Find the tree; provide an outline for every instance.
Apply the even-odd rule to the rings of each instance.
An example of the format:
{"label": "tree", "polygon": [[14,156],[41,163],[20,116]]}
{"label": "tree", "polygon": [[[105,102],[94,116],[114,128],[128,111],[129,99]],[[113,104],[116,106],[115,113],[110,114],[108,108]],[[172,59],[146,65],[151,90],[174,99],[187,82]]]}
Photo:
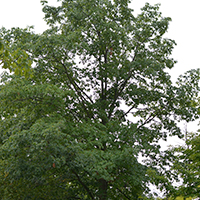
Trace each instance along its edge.
{"label": "tree", "polygon": [[186,145],[175,148],[173,150],[177,155],[174,163],[171,169],[179,176],[179,180],[181,180],[181,183],[176,189],[172,194],[173,197],[182,196],[187,197],[191,197],[195,199],[200,196],[200,191],[199,170],[200,165],[199,160],[199,133],[198,135],[194,134],[190,134],[190,135],[186,142]]}
{"label": "tree", "polygon": [[[171,160],[170,171],[174,171],[171,173],[173,182],[176,181],[178,186],[174,187],[171,191],[171,197],[176,199],[179,197],[185,199],[196,199],[199,195],[200,190],[199,173],[200,162],[199,161],[199,146],[200,138],[199,133],[187,133],[186,129],[184,140],[185,144],[170,148],[168,153],[170,154]],[[183,75],[179,77],[178,83],[182,88],[185,94],[193,95],[193,99],[191,100],[191,104],[194,108],[198,110],[199,114],[199,96],[200,86],[199,88],[200,69],[192,70],[187,72]]]}
{"label": "tree", "polygon": [[200,165],[199,158],[199,145],[200,139],[199,134],[190,134],[189,138],[187,139],[186,144],[185,146],[180,146],[176,148],[173,149],[174,152],[178,153],[178,155],[175,160],[172,170],[174,170],[179,176],[182,181],[182,183],[176,188],[176,192],[173,193],[173,196],[176,196],[181,195],[187,197],[191,197],[195,198],[200,197],[200,191],[199,170]]}
{"label": "tree", "polygon": [[[166,69],[171,69],[176,62],[170,57],[175,43],[172,39],[163,38],[171,19],[162,17],[159,11],[159,5],[152,6],[147,4],[141,9],[141,13],[135,18],[127,0],[102,1],[90,0],[63,0],[60,6],[56,7],[48,6],[47,1],[42,1],[46,21],[50,28],[41,34],[36,34],[30,29],[24,29],[14,28],[10,30],[0,29],[2,39],[8,43],[10,49],[14,50],[19,49],[27,54],[26,62],[33,62],[32,67],[26,67],[31,73],[26,77],[21,67],[11,68],[12,75],[4,73],[1,78],[0,93],[1,104],[0,109],[1,120],[0,124],[1,184],[1,199],[98,199],[102,200],[113,199],[136,199],[143,198],[148,189],[148,184],[151,182],[168,191],[169,186],[163,177],[163,171],[157,168],[161,161],[157,160],[158,156],[163,156],[163,163],[167,159],[164,152],[160,152],[159,139],[166,139],[168,134],[182,136],[181,132],[177,125],[177,120],[193,120],[197,110],[191,106],[192,94],[184,92],[184,88],[190,90],[189,86],[173,86]],[[150,159],[150,161],[142,162],[137,161],[140,155]]]}

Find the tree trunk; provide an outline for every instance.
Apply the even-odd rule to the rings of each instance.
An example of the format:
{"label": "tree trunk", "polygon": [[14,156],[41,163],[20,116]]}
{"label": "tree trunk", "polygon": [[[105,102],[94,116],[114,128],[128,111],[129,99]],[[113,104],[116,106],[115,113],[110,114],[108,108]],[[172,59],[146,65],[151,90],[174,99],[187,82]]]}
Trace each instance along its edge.
{"label": "tree trunk", "polygon": [[107,200],[107,191],[108,185],[106,180],[102,178],[100,179],[99,180],[99,193],[100,191],[99,196],[99,200]]}

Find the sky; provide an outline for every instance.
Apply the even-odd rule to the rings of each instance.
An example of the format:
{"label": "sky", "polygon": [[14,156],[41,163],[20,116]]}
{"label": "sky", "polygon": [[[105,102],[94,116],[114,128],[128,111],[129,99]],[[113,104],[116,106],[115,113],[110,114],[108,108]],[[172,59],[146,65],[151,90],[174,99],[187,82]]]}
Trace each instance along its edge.
{"label": "sky", "polygon": [[[177,44],[173,51],[172,57],[179,62],[175,66],[170,72],[173,81],[175,81],[178,76],[188,70],[200,67],[199,61],[200,35],[200,30],[199,26],[200,14],[199,10],[200,4],[200,0],[184,0],[180,1],[176,0],[132,0],[131,4],[131,8],[134,9],[135,14],[138,14],[140,12],[140,8],[144,6],[146,2],[147,2],[153,5],[161,2],[161,6],[160,10],[163,14],[163,16],[172,18],[172,22],[170,24],[168,32],[165,36],[167,38],[174,39]],[[35,33],[42,33],[47,27],[47,26],[43,19],[44,15],[42,11],[42,7],[39,0],[0,0],[0,27],[4,26],[5,28],[17,27],[24,28],[29,25],[35,25]],[[192,123],[187,126],[188,131],[196,131],[197,126]],[[49,5],[57,5],[57,0],[49,0]]]}

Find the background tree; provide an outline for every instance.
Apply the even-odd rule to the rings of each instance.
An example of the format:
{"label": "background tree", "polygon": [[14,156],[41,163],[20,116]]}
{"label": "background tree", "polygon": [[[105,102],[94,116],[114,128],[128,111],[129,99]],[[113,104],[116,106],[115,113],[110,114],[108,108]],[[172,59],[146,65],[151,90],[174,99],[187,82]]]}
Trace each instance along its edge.
{"label": "background tree", "polygon": [[180,146],[176,148],[173,149],[173,152],[177,154],[175,161],[172,168],[176,174],[179,178],[180,184],[176,188],[176,190],[172,192],[172,196],[175,197],[179,196],[190,197],[196,198],[199,197],[200,191],[199,170],[200,163],[199,162],[199,133],[198,135],[194,134],[191,134],[186,142],[186,146]]}
{"label": "background tree", "polygon": [[[2,40],[6,41],[12,51],[19,49],[27,54],[26,62],[33,62],[32,68],[28,67],[30,74],[26,76],[21,67],[12,68],[8,65],[11,71],[16,73],[9,75],[5,73],[1,77],[0,94],[1,105],[0,110],[1,120],[0,124],[1,184],[1,199],[98,199],[102,200],[111,199],[134,199],[143,198],[148,191],[148,184],[152,182],[168,192],[171,183],[164,178],[165,169],[162,162],[166,163],[167,157],[166,152],[160,152],[159,139],[166,139],[168,134],[182,136],[181,132],[176,123],[180,120],[193,120],[198,111],[192,106],[193,95],[190,86],[184,84],[173,86],[166,69],[171,69],[176,62],[170,57],[175,44],[173,40],[163,38],[171,19],[163,17],[159,11],[159,5],[152,6],[147,3],[141,10],[141,14],[135,17],[132,10],[127,6],[129,2],[124,0],[108,1],[83,0],[73,1],[63,0],[60,6],[56,7],[48,6],[47,1],[42,1],[46,21],[50,28],[41,34],[36,34],[29,29],[14,28],[10,30],[0,29]],[[138,159],[140,155],[151,159],[145,162],[139,162]]]}
{"label": "background tree", "polygon": [[[171,198],[176,198],[180,197],[186,199],[196,199],[199,195],[200,182],[199,181],[199,141],[200,143],[199,131],[196,133],[187,133],[187,129],[184,138],[185,144],[170,148],[168,154],[170,154],[171,159],[170,170],[174,172],[170,174],[173,176],[171,178],[172,182],[176,181],[178,186],[174,187],[171,191]],[[183,92],[188,95],[189,93],[193,95],[193,99],[191,101],[191,105],[199,111],[199,85],[200,69],[192,70],[185,73],[184,75],[180,76],[177,83],[181,86]]]}

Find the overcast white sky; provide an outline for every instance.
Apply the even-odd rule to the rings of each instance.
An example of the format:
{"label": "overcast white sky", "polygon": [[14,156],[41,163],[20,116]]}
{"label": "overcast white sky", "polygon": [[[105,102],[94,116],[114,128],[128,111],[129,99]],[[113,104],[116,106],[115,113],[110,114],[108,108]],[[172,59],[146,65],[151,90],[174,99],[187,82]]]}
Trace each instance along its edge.
{"label": "overcast white sky", "polygon": [[[178,61],[175,67],[170,73],[174,81],[178,75],[186,71],[191,69],[200,67],[199,61],[200,33],[199,23],[200,17],[200,0],[181,0],[183,1],[175,0],[132,0],[131,6],[135,11],[135,13],[139,13],[140,8],[144,6],[146,1],[152,4],[161,3],[161,11],[164,16],[172,18],[168,33],[167,32],[166,37],[173,39],[178,43],[174,50],[172,57]],[[28,25],[34,25],[36,33],[42,33],[47,27],[43,19],[42,7],[39,0],[0,0],[0,27],[4,26],[5,28],[18,27],[24,28]],[[189,124],[188,129],[190,131],[195,131],[197,127]],[[56,5],[57,1],[55,0],[49,0],[50,5]]]}

